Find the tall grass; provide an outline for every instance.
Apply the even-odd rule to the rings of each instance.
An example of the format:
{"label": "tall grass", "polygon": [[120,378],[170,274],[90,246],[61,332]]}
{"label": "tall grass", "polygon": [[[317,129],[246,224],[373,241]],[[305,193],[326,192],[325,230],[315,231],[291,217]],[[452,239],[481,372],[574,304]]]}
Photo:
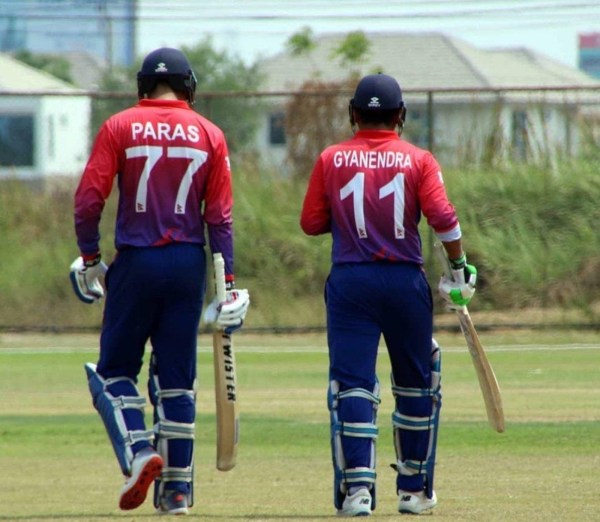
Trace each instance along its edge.
{"label": "tall grass", "polygon": [[600,235],[597,224],[600,213],[600,177],[592,162],[582,161],[576,164],[566,163],[557,169],[528,166],[513,166],[509,169],[497,169],[485,171],[452,171],[446,177],[449,192],[460,213],[468,251],[475,254],[484,279],[492,288],[485,294],[489,302],[497,306],[554,304],[585,306],[598,299],[600,287]]}
{"label": "tall grass", "polygon": [[[598,322],[598,301],[600,293],[600,204],[600,179],[593,161],[580,160],[551,169],[529,166],[498,167],[479,170],[457,169],[445,171],[446,188],[460,216],[468,258],[477,266],[481,275],[476,307],[491,310],[540,306],[577,307],[587,312],[589,320]],[[234,165],[236,275],[239,286],[250,288],[253,303],[251,321],[253,326],[310,326],[323,324],[322,290],[330,264],[330,236],[306,237],[299,228],[299,217],[306,184],[245,165]],[[37,190],[17,182],[0,183],[0,326],[93,326],[100,324],[101,306],[81,306],[72,293],[68,277],[69,264],[78,254],[73,228],[73,192],[78,180],[71,180],[60,188]],[[102,249],[106,260],[113,258],[115,198],[113,193],[101,221]],[[428,272],[434,285],[440,271],[429,251],[432,236],[422,227]]]}

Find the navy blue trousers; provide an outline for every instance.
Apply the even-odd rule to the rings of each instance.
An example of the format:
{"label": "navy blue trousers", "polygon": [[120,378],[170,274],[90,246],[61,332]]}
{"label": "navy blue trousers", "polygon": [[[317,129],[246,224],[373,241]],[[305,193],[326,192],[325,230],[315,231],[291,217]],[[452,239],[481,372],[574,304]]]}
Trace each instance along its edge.
{"label": "navy blue trousers", "polygon": [[[377,358],[379,342],[383,335],[391,366],[392,375],[397,386],[427,389],[431,383],[430,364],[433,327],[433,308],[431,291],[423,270],[415,264],[375,262],[333,265],[325,289],[329,354],[329,378],[338,381],[341,391],[352,388],[364,388],[372,392],[377,382]],[[342,437],[342,445],[347,468],[369,467],[371,441],[365,438]],[[338,420],[346,422],[373,422],[372,404],[361,398],[348,398],[339,402]],[[403,458],[420,460],[426,457],[429,440],[428,432],[416,431],[406,434],[403,443]],[[423,476],[404,477],[399,477],[399,486],[409,490],[423,489]],[[430,405],[424,407],[430,411],[403,412],[409,414],[425,416],[432,414]],[[422,400],[418,410],[423,410]]]}
{"label": "navy blue trousers", "polygon": [[[145,248],[131,248],[120,251],[111,265],[106,276],[107,292],[100,344],[100,354],[97,370],[103,378],[128,377],[137,383],[142,366],[146,343],[150,342],[161,390],[175,389],[192,390],[196,379],[197,338],[205,288],[206,272],[205,252],[202,246],[183,243],[174,243],[165,246]],[[189,423],[195,422],[195,405],[193,401],[174,399],[169,407],[165,406],[165,413],[170,421]],[[182,467],[189,466],[192,458],[193,444],[191,440],[174,441],[169,456],[169,466]],[[141,413],[129,410],[125,420],[130,431],[144,429],[144,420]]]}

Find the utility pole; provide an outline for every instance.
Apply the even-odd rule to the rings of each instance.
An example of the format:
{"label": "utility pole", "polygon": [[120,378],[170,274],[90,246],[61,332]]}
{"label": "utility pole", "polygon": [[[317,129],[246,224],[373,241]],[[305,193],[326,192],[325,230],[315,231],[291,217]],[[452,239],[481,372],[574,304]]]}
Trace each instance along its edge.
{"label": "utility pole", "polygon": [[105,52],[105,58],[108,70],[112,72],[113,68],[113,42],[112,19],[109,12],[107,4],[107,0],[98,0],[98,8],[100,15],[100,22],[102,26],[102,32],[104,36]]}

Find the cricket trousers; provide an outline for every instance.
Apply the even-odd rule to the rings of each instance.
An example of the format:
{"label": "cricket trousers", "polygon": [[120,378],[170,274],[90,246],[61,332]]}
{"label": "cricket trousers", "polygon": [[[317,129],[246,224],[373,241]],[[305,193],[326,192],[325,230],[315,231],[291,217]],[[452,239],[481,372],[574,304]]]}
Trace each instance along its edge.
{"label": "cricket trousers", "polygon": [[[150,369],[157,377],[161,390],[195,390],[197,338],[205,288],[206,262],[204,248],[200,245],[184,243],[173,243],[162,247],[128,248],[119,252],[106,274],[107,291],[100,344],[100,354],[97,370],[103,378],[126,377],[137,383],[148,340],[151,345],[153,363]],[[193,425],[195,417],[195,401],[191,392],[184,396],[173,399],[164,409],[169,421]],[[193,457],[193,439],[169,441],[168,466],[178,468],[190,467]],[[140,411],[126,410],[125,420],[128,430],[144,430],[146,425]],[[189,484],[173,484],[173,489],[188,493]],[[133,445],[134,453],[142,449]],[[158,418],[155,407],[155,423]]]}
{"label": "cricket trousers", "polygon": [[[427,390],[431,384],[431,356],[433,321],[433,308],[431,290],[423,271],[418,265],[403,263],[373,262],[339,264],[333,265],[326,284],[325,293],[329,355],[329,376],[331,381],[337,381],[340,392],[351,389],[363,389],[371,392],[379,387],[376,369],[378,348],[382,335],[386,345],[395,386]],[[342,435],[341,440],[346,469],[373,467],[373,442],[366,438]],[[359,397],[349,397],[339,402],[338,420],[345,423],[370,423],[374,421],[373,404]],[[403,436],[403,456],[408,459],[425,460],[430,436],[427,431],[407,431]],[[423,475],[399,477],[398,485],[408,490],[423,490]],[[403,412],[408,415],[425,416],[431,415],[431,402],[421,401],[416,412]],[[383,384],[382,390],[390,389]]]}

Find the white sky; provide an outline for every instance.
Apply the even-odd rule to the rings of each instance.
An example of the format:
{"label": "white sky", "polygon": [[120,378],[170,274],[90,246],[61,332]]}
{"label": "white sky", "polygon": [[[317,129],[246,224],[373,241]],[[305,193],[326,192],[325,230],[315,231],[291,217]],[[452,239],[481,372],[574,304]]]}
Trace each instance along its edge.
{"label": "white sky", "polygon": [[434,31],[460,38],[480,48],[515,47],[526,47],[570,66],[578,67],[578,33],[600,32],[600,0],[579,1],[575,0],[467,0],[463,1],[443,0],[417,0],[413,2],[394,0],[174,0],[167,2],[160,0],[139,0],[139,13],[138,54],[144,54],[160,46],[192,45],[210,35],[216,48],[238,56],[249,64],[260,58],[283,52],[288,37],[305,27],[310,27],[315,35],[326,33],[347,33],[351,31],[378,32],[401,31],[405,32]]}

